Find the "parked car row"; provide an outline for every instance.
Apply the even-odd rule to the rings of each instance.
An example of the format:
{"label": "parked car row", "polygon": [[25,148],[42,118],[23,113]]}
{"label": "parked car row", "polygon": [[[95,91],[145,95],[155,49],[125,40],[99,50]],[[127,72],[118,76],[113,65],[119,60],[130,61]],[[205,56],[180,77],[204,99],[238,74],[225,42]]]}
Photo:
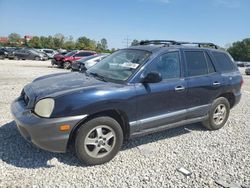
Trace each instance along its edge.
{"label": "parked car row", "polygon": [[16,60],[22,59],[23,60],[48,60],[48,56],[46,54],[35,49],[29,48],[21,48],[23,49],[15,50],[13,53],[15,61]]}
{"label": "parked car row", "polygon": [[246,62],[238,61],[236,63],[238,67],[249,67],[250,66],[250,62]]}
{"label": "parked car row", "polygon": [[8,58],[9,59],[14,59],[14,57],[13,52],[20,49],[21,48],[15,47],[7,47],[5,48],[0,48],[0,59]]}
{"label": "parked car row", "polygon": [[[55,55],[61,52],[51,49],[37,49],[25,47],[24,48],[14,47],[4,47],[0,48],[0,59],[6,59],[4,58],[19,60],[19,59],[26,60],[26,59],[31,60],[44,60],[53,59],[54,55]],[[64,54],[68,53],[70,51],[63,51]]]}
{"label": "parked car row", "polygon": [[54,57],[51,61],[52,66],[56,65],[61,68],[68,69],[72,68],[73,67],[72,71],[79,71],[84,70],[92,66],[96,63],[98,62],[108,55],[109,54],[98,54],[94,51],[79,50],[75,50],[65,54],[61,53],[54,55]]}

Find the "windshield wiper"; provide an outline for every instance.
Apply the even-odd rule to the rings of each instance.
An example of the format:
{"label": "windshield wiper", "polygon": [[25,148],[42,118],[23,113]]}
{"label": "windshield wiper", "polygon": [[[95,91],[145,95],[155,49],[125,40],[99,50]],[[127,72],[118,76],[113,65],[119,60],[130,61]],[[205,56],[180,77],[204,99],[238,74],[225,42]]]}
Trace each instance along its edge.
{"label": "windshield wiper", "polygon": [[105,77],[102,76],[97,73],[90,72],[89,74],[100,80],[105,81],[103,82],[107,82],[107,79],[106,81]]}

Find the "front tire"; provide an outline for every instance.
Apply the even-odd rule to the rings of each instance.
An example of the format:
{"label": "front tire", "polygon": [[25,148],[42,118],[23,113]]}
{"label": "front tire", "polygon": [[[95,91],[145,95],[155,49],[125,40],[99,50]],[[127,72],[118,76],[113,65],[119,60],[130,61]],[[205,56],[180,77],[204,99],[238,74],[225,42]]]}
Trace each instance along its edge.
{"label": "front tire", "polygon": [[35,59],[37,61],[41,60],[40,59],[40,57],[36,56]]}
{"label": "front tire", "polygon": [[208,116],[209,115],[208,119],[201,123],[208,129],[211,130],[217,130],[223,127],[227,121],[229,116],[230,110],[230,105],[227,99],[223,97],[220,97],[215,100],[214,101],[211,106],[209,112]]}
{"label": "front tire", "polygon": [[113,159],[120,149],[123,142],[123,132],[118,122],[114,119],[110,117],[104,116],[106,117],[98,117],[91,120],[82,125],[79,129],[76,136],[75,142],[75,146],[76,154],[80,161],[90,165],[97,165],[105,163]]}
{"label": "front tire", "polygon": [[63,67],[65,69],[70,69],[71,65],[70,62],[64,62]]}

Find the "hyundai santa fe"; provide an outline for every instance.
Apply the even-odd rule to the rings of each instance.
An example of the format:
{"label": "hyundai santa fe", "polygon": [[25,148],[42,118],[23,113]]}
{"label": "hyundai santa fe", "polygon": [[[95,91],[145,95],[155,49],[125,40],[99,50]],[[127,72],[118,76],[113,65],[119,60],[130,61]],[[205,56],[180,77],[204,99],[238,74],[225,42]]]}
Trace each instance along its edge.
{"label": "hyundai santa fe", "polygon": [[18,128],[23,137],[38,147],[53,152],[66,152],[70,144],[74,146],[76,155],[84,163],[92,165],[100,164],[110,161],[118,152],[124,140],[135,137],[191,123],[201,122],[208,130],[217,130],[224,126],[229,116],[230,109],[240,101],[241,93],[242,77],[237,67],[228,53],[219,49],[213,43],[192,43],[163,40],[143,41],[138,45],[117,51],[104,59],[83,73],[75,72],[54,74],[40,77],[24,87],[19,97],[12,103],[11,110]]}

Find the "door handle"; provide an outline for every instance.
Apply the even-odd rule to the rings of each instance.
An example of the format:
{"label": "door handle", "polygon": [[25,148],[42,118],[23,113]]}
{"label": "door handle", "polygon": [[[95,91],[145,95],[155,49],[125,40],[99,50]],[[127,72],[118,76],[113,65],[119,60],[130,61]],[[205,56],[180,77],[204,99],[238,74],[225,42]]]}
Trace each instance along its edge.
{"label": "door handle", "polygon": [[220,84],[220,82],[216,81],[214,83],[213,81],[213,86],[219,86]]}
{"label": "door handle", "polygon": [[180,91],[184,91],[185,89],[185,87],[180,85],[181,86],[177,86],[175,87],[175,91],[180,92]]}

